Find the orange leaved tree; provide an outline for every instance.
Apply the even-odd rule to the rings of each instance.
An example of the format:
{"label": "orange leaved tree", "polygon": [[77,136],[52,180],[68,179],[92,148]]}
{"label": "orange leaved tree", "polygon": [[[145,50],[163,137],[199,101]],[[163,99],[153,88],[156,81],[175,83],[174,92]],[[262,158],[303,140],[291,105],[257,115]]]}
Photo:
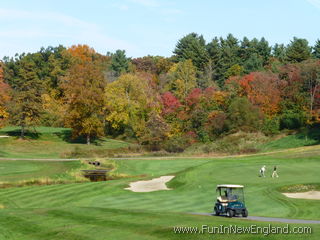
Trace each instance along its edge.
{"label": "orange leaved tree", "polygon": [[85,45],[72,46],[68,50],[74,58],[74,63],[69,70],[66,76],[62,79],[61,86],[64,91],[67,105],[68,105],[65,117],[66,126],[72,128],[72,134],[73,138],[81,136],[85,136],[86,138],[87,144],[90,144],[92,138],[102,136],[104,133],[103,125],[104,119],[103,115],[104,99],[104,95],[105,79],[99,63],[96,62],[94,56],[96,54],[93,49],[90,48]]}

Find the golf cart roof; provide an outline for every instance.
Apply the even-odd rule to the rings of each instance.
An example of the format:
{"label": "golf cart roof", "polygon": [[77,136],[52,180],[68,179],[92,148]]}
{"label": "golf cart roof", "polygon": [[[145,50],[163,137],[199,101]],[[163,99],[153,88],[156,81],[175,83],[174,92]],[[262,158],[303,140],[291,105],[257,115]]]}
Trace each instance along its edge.
{"label": "golf cart roof", "polygon": [[243,185],[239,185],[225,184],[220,184],[222,185],[217,185],[217,188],[244,188],[244,186]]}

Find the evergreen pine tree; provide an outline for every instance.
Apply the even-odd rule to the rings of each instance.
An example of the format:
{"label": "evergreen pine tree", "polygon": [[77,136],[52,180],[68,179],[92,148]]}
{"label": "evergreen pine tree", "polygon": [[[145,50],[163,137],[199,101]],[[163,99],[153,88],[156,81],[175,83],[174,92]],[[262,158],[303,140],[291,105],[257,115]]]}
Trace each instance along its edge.
{"label": "evergreen pine tree", "polygon": [[178,61],[192,60],[193,65],[196,66],[199,71],[203,71],[209,59],[208,53],[206,48],[206,44],[204,39],[202,35],[199,36],[198,34],[194,33],[190,33],[178,41],[178,42],[174,51],[174,55],[175,54]]}
{"label": "evergreen pine tree", "polygon": [[116,51],[113,55],[112,53],[112,58],[110,68],[115,74],[116,77],[118,77],[123,73],[127,73],[129,69],[129,59],[126,57],[125,50],[116,50]]}
{"label": "evergreen pine tree", "polygon": [[286,46],[285,48],[284,44],[278,44],[276,43],[273,47],[272,51],[272,55],[280,61],[280,62],[284,62],[286,57]]}
{"label": "evergreen pine tree", "polygon": [[294,38],[288,46],[287,48],[286,55],[287,60],[292,63],[301,62],[311,57],[311,49],[308,44],[308,42],[306,39],[302,39],[294,37]]}
{"label": "evergreen pine tree", "polygon": [[259,42],[258,43],[257,50],[258,56],[259,54],[263,62],[261,63],[264,65],[266,65],[268,61],[271,54],[271,47],[269,45],[268,40],[267,42],[263,36]]}
{"label": "evergreen pine tree", "polygon": [[319,38],[316,42],[315,46],[313,47],[313,51],[312,53],[315,58],[320,59],[320,41]]}
{"label": "evergreen pine tree", "polygon": [[231,34],[229,34],[226,39],[220,38],[221,52],[221,57],[219,63],[218,61],[217,72],[218,78],[217,80],[219,85],[222,86],[226,78],[225,74],[229,68],[236,64],[240,64],[241,60],[239,56],[240,47],[238,43],[238,39],[237,39]]}
{"label": "evergreen pine tree", "polygon": [[39,120],[42,107],[42,101],[41,94],[43,85],[35,71],[35,64],[30,58],[30,54],[21,59],[19,66],[18,75],[13,81],[11,85],[13,89],[12,94],[12,100],[10,108],[11,123],[17,125],[21,127],[21,133],[20,137],[24,139],[25,131],[26,127],[35,125]]}
{"label": "evergreen pine tree", "polygon": [[216,82],[218,81],[219,77],[218,65],[221,58],[221,48],[219,40],[216,36],[211,42],[206,45],[208,46],[206,46],[209,57],[208,65],[206,67],[204,73],[208,78],[208,73],[212,74],[211,75],[211,79]]}

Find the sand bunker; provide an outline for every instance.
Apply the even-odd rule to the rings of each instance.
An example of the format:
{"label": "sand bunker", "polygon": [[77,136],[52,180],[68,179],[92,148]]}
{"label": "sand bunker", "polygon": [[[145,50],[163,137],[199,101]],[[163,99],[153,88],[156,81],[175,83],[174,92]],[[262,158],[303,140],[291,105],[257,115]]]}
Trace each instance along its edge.
{"label": "sand bunker", "polygon": [[6,138],[10,136],[8,136],[0,136],[0,138]]}
{"label": "sand bunker", "polygon": [[320,191],[309,191],[307,192],[291,193],[282,193],[286,196],[290,198],[294,198],[307,199],[320,200]]}
{"label": "sand bunker", "polygon": [[133,182],[130,183],[130,187],[124,189],[130,190],[134,192],[149,192],[163,190],[171,190],[166,185],[167,181],[168,182],[175,177],[173,176],[160,176],[162,177],[152,179],[152,180],[141,181]]}

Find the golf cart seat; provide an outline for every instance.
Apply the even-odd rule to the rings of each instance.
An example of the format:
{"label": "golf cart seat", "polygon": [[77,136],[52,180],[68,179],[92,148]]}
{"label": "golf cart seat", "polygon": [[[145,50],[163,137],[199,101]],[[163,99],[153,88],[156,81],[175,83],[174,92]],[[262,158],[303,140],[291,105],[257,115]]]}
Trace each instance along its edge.
{"label": "golf cart seat", "polygon": [[221,196],[217,197],[217,200],[222,203],[227,203],[228,202],[228,198],[224,196]]}

